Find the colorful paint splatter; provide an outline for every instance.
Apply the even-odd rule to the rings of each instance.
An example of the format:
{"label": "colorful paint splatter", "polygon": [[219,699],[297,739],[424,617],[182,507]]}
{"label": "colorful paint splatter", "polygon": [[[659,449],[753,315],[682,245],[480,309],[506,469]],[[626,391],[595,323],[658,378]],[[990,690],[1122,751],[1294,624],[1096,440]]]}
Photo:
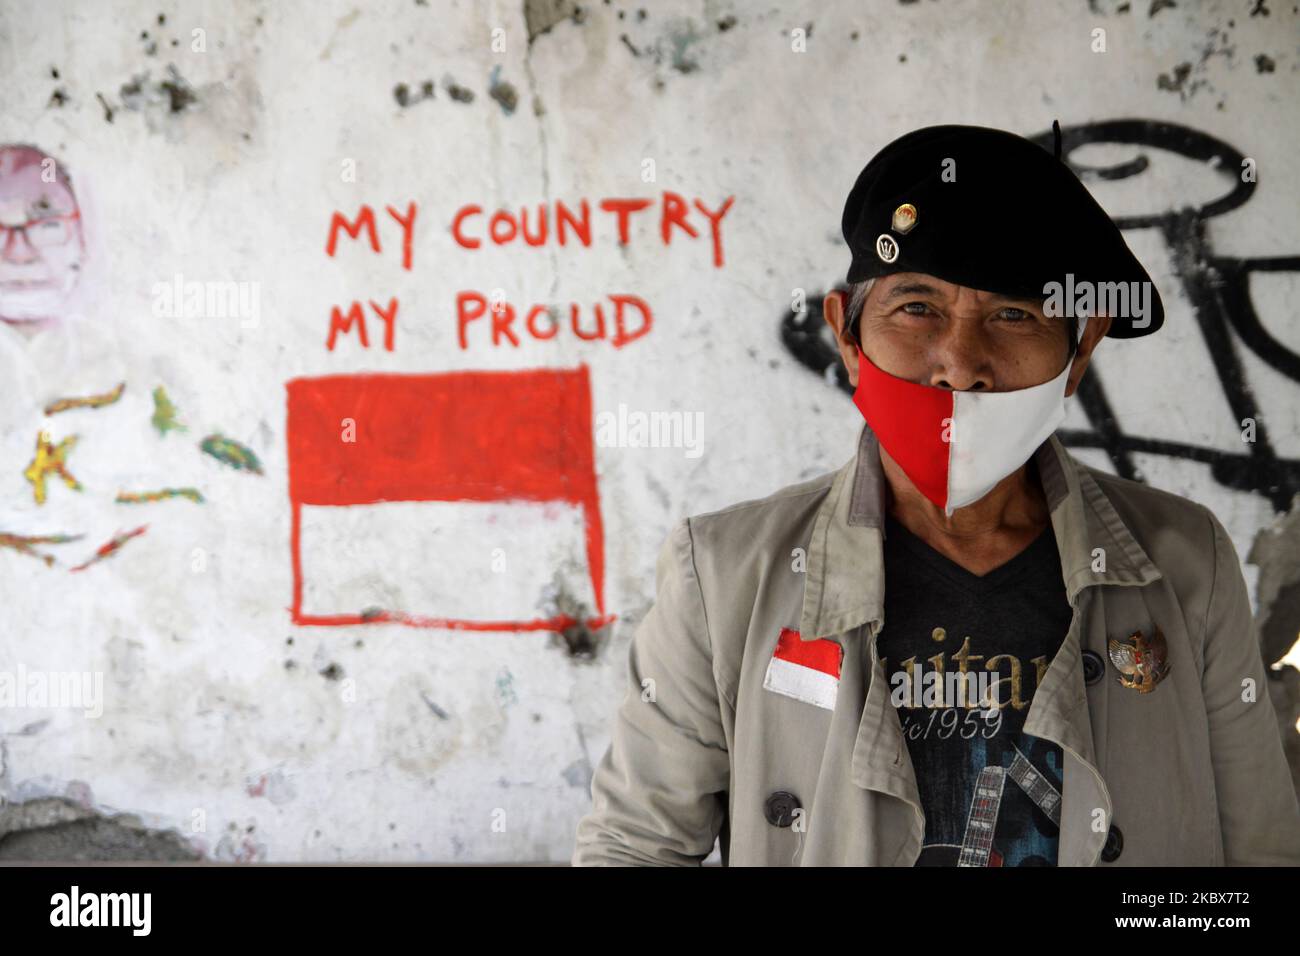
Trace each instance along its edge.
{"label": "colorful paint splatter", "polygon": [[38,433],[35,457],[24,472],[24,476],[33,486],[35,503],[42,506],[46,499],[46,480],[51,474],[59,476],[70,489],[78,491],[82,490],[80,483],[67,471],[66,464],[67,455],[76,444],[77,435],[70,436],[62,441],[56,446],[51,443],[48,433],[43,431]]}
{"label": "colorful paint splatter", "polygon": [[129,492],[119,492],[115,500],[119,503],[135,504],[156,502],[172,498],[182,497],[198,503],[204,503],[204,498],[197,489],[190,487],[182,488],[166,488],[153,491],[135,493]]}
{"label": "colorful paint splatter", "polygon": [[80,535],[64,535],[60,534],[52,535],[28,536],[0,532],[0,548],[8,548],[20,553],[39,558],[44,561],[47,566],[52,566],[55,562],[54,556],[37,550],[34,546],[41,544],[60,544],[78,540],[84,536]]}
{"label": "colorful paint splatter", "polygon": [[84,563],[69,570],[73,572],[78,572],[116,553],[127,541],[144,533],[147,529],[148,525],[144,525],[127,532],[117,534],[109,541],[103,545]]}
{"label": "colorful paint splatter", "polygon": [[186,427],[177,420],[177,410],[171,401],[163,386],[158,386],[153,391],[154,411],[151,421],[161,436],[172,430],[185,431]]}
{"label": "colorful paint splatter", "polygon": [[214,433],[203,440],[200,446],[203,452],[238,470],[247,470],[259,475],[263,474],[260,462],[252,450],[237,442]]}
{"label": "colorful paint splatter", "polygon": [[85,397],[67,398],[59,399],[48,404],[44,409],[45,415],[51,415],[68,410],[80,408],[98,408],[115,403],[120,398],[124,391],[126,383],[122,382],[112,390],[106,393]]}

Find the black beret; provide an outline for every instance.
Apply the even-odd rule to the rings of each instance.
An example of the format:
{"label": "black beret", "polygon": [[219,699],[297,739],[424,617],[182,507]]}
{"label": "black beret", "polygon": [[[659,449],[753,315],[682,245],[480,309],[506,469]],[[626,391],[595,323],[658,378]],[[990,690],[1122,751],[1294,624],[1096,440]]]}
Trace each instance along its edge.
{"label": "black beret", "polygon": [[1084,283],[1091,283],[1101,312],[1100,296],[1119,292],[1146,294],[1146,316],[1141,315],[1143,298],[1130,298],[1128,308],[1112,310],[1111,338],[1132,338],[1158,331],[1165,315],[1158,290],[1114,223],[1064,161],[1030,140],[1004,130],[968,125],[937,125],[909,132],[882,148],[861,171],[845,203],[841,227],[852,254],[847,283],[903,272],[926,273],[955,284],[1010,296],[1047,300],[1049,283],[1059,283],[1063,302],[1077,303]]}

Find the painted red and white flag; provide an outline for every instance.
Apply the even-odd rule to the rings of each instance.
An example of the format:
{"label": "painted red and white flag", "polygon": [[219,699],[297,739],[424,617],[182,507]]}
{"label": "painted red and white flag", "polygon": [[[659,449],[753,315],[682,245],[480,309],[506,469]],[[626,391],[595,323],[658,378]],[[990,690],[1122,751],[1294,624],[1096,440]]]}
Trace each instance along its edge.
{"label": "painted red and white flag", "polygon": [[797,630],[782,628],[775,651],[769,663],[763,685],[765,689],[826,709],[834,710],[841,671],[842,646],[830,639],[816,639],[804,641]]}
{"label": "painted red and white flag", "polygon": [[575,598],[596,608],[587,627],[605,624],[603,534],[594,461],[590,385],[586,365],[577,368],[404,374],[357,374],[295,379],[287,383],[287,434],[293,582],[292,618],[297,624],[338,626],[392,622],[415,626],[481,630],[561,630],[575,623],[566,613],[539,615],[555,563],[566,555],[585,556],[588,579]]}

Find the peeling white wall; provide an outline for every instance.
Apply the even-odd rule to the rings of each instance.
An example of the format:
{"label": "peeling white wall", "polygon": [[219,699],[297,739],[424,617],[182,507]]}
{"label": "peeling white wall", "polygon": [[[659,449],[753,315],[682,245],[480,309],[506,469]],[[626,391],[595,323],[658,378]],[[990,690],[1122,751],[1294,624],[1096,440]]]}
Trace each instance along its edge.
{"label": "peeling white wall", "polygon": [[[792,357],[778,333],[798,289],[813,297],[842,278],[849,258],[838,231],[844,197],[866,159],[897,134],[937,122],[988,124],[1026,133],[1124,117],[1177,123],[1217,137],[1257,162],[1259,183],[1249,203],[1205,225],[1218,256],[1300,256],[1294,157],[1299,153],[1297,13],[1289,2],[1178,5],[1050,2],[592,3],[529,41],[523,4],[444,2],[125,3],[48,2],[0,8],[0,143],[30,143],[58,158],[72,176],[91,243],[80,302],[57,326],[34,336],[0,325],[0,533],[85,535],[55,548],[57,566],[0,547],[0,670],[102,672],[104,708],[97,720],[69,708],[0,708],[0,795],[11,801],[56,794],[182,831],[213,860],[566,860],[624,683],[628,639],[653,597],[653,559],[672,522],[836,468],[851,456],[861,420],[847,396]],[[597,447],[608,609],[619,618],[594,662],[575,658],[550,634],[417,629],[393,624],[307,628],[293,625],[284,383],[299,375],[577,367],[590,368],[594,412],[674,410],[703,414],[703,450]],[[1167,242],[1152,228],[1127,237],[1160,285],[1169,316],[1158,336],[1102,345],[1094,370],[1124,431],[1234,453],[1242,444]],[[715,208],[736,197],[721,226],[725,265],[715,268],[708,233],[661,242],[657,206],[634,219],[629,245],[618,246],[610,218],[596,215],[594,245],[461,249],[449,231],[455,211],[641,196],[660,202],[666,190]],[[654,329],[621,348],[571,337],[499,348],[476,326],[465,350],[457,343],[456,293],[498,289],[517,307],[636,294],[654,309]],[[488,548],[398,549],[412,591],[351,573],[358,523],[346,514],[322,539],[328,593],[379,587],[389,603],[489,605]],[[582,535],[555,515],[504,533],[505,552],[527,582],[509,596],[519,612],[545,613],[548,580],[579,593],[587,584]],[[1264,494],[1224,487],[1200,461],[1143,453],[1133,457],[1148,482],[1211,505],[1243,554],[1276,513]],[[1222,194],[1221,178],[1204,164],[1147,149],[1156,164],[1144,177],[1092,186],[1112,216],[1154,213]],[[1277,457],[1300,459],[1298,382],[1233,340]],[[184,281],[253,283],[259,316],[158,318],[156,285]],[[1295,271],[1276,270],[1250,280],[1256,311],[1281,350],[1300,353]],[[83,491],[54,484],[40,507],[24,474],[38,429],[81,437],[68,462]],[[372,320],[368,350],[350,336],[325,349],[332,306],[400,299],[393,352]],[[363,203],[377,211],[384,253],[345,240],[333,259],[323,253],[333,212],[353,215]],[[266,473],[236,472],[199,453],[197,440],[217,430],[253,449]],[[198,486],[206,503],[114,504],[118,489]],[[153,387],[164,385],[190,430],[160,437],[149,423]],[[44,416],[50,399],[103,392],[123,380],[128,388],[115,405]],[[148,531],[82,574],[66,572],[115,533],[148,522]],[[401,267],[397,226],[383,210],[418,203],[410,271]],[[1016,256],[1017,217],[1052,214],[1032,208],[987,225],[989,238]],[[512,114],[488,94],[496,70],[519,96]],[[177,110],[165,88],[169,64],[194,99]],[[1097,148],[1077,161],[1115,162],[1135,151]],[[1078,457],[1113,471],[1103,451],[1083,448]],[[792,29],[807,29],[806,52],[792,50]],[[1107,53],[1092,52],[1094,28],[1106,30]],[[473,92],[471,103],[451,97],[452,82]],[[1076,406],[1066,427],[1091,427]]]}

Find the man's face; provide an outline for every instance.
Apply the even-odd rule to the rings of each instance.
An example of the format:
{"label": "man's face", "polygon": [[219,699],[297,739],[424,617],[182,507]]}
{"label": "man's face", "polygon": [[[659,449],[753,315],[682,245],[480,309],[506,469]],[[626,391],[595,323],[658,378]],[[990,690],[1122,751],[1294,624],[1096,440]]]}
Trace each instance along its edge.
{"label": "man's face", "polygon": [[0,321],[31,322],[57,317],[77,280],[84,250],[76,201],[67,185],[46,171],[54,169],[52,161],[43,165],[44,155],[28,147],[6,147],[0,150]]}
{"label": "man's face", "polygon": [[[916,383],[957,390],[1006,391],[1035,386],[1056,377],[1065,366],[1069,351],[1067,319],[1044,315],[1041,301],[1012,298],[951,283],[923,273],[900,273],[878,278],[866,299],[857,332],[865,355],[883,371]],[[851,338],[844,329],[846,298],[840,295],[837,304],[828,303],[826,318],[833,328],[853,386],[857,384],[857,354]],[[1065,392],[1071,395],[1087,363],[1088,353],[1110,321],[1104,318],[1089,320]]]}

